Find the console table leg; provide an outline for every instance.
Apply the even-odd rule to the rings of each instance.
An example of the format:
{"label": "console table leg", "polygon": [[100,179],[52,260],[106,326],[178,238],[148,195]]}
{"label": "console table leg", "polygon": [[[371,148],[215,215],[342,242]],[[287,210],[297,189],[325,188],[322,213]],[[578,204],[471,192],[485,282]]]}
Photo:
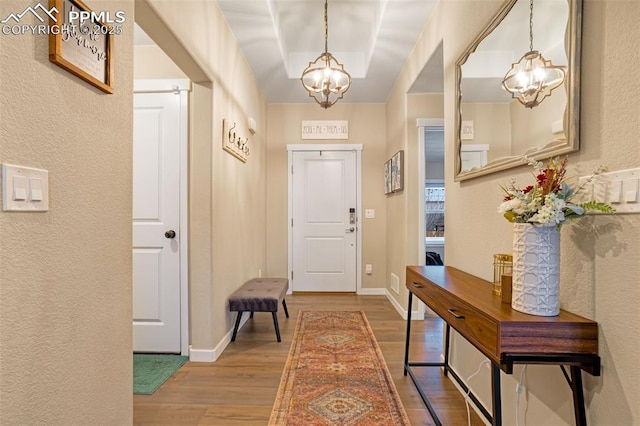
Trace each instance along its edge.
{"label": "console table leg", "polygon": [[448,376],[449,364],[449,357],[450,335],[450,326],[448,323],[444,323],[446,324],[445,331],[445,338],[444,359],[444,376]]}
{"label": "console table leg", "polygon": [[587,426],[585,407],[582,381],[581,372],[580,368],[576,366],[570,366],[571,376],[571,384],[573,396],[573,400],[576,426]]}
{"label": "console table leg", "polygon": [[404,376],[407,376],[407,369],[409,354],[410,333],[411,323],[411,311],[413,292],[409,291],[408,301],[407,320],[406,337],[405,346],[404,369]]}
{"label": "console table leg", "polygon": [[495,364],[491,362],[491,368],[492,370],[491,375],[492,397],[492,409],[493,413],[492,418],[492,426],[502,426],[501,411],[501,396],[500,375],[500,371],[499,367]]}

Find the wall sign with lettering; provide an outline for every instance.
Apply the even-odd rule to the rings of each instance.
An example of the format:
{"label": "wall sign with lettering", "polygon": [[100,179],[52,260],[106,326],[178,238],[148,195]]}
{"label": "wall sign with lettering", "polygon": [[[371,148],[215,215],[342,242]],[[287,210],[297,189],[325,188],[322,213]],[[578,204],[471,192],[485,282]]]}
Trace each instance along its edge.
{"label": "wall sign with lettering", "polygon": [[348,139],[348,120],[335,120],[331,121],[311,120],[302,121],[302,139]]}
{"label": "wall sign with lettering", "polygon": [[[122,32],[122,25],[104,24],[98,17],[105,16],[105,12],[96,13],[90,9],[80,0],[48,0],[54,19],[50,20],[49,49],[49,58],[51,62],[56,64],[82,79],[98,88],[106,93],[113,93],[112,83],[113,71],[112,55],[114,46],[113,36]],[[117,22],[124,22],[124,14],[117,11]]]}
{"label": "wall sign with lettering", "polygon": [[249,155],[249,138],[241,135],[241,132],[237,123],[223,118],[223,139],[222,137],[223,150],[232,155],[244,163],[246,162]]}

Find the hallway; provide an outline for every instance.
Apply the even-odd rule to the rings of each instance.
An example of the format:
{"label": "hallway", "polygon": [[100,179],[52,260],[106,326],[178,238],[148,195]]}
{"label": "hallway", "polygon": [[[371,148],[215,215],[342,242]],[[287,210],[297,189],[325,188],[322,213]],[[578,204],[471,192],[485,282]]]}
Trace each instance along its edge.
{"label": "hallway", "polygon": [[[403,377],[404,340],[406,323],[384,296],[296,294],[286,297],[290,317],[287,321],[281,311],[278,316],[283,343],[276,343],[271,316],[267,313],[257,313],[239,333],[236,342],[231,343],[215,363],[187,363],[153,395],[134,395],[134,425],[170,424],[175,425],[216,424],[221,425],[267,425],[295,328],[298,312],[302,310],[361,310],[365,312],[380,347],[411,422],[415,425],[431,425],[433,422],[409,377]],[[450,380],[443,377],[439,369],[422,369],[423,386],[444,424],[457,425],[467,424],[467,415],[463,398]],[[436,318],[428,318],[424,321],[413,321],[411,359],[438,360],[442,341],[442,321]],[[472,425],[483,424],[472,410]]]}

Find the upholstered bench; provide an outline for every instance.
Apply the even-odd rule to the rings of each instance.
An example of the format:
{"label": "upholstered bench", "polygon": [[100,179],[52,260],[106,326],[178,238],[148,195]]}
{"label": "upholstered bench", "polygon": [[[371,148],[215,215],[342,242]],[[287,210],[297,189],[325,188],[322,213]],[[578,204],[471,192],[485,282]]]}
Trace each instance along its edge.
{"label": "upholstered bench", "polygon": [[277,314],[279,303],[281,302],[287,319],[289,315],[284,297],[288,289],[288,279],[284,278],[257,278],[248,281],[232,294],[229,300],[230,312],[238,311],[231,341],[235,341],[242,314],[249,311],[251,319],[254,312],[271,312],[276,333],[277,341],[281,343]]}

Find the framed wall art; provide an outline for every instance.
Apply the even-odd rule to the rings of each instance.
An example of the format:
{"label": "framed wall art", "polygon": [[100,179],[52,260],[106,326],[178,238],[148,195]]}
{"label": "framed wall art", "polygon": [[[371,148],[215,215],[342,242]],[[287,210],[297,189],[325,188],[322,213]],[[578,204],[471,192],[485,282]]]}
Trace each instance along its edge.
{"label": "framed wall art", "polygon": [[112,83],[113,73],[113,66],[112,57],[114,46],[113,36],[122,31],[122,27],[107,25],[94,18],[81,20],[79,16],[93,16],[92,11],[80,0],[49,0],[49,6],[53,12],[53,19],[50,20],[51,26],[60,29],[49,33],[49,61],[59,66],[108,94],[113,93]]}
{"label": "framed wall art", "polygon": [[384,194],[388,194],[392,192],[392,188],[391,181],[392,180],[391,173],[391,160],[387,160],[384,164]]}
{"label": "framed wall art", "polygon": [[384,165],[385,189],[385,194],[387,194],[402,191],[404,188],[404,172],[403,168],[404,158],[404,151],[401,150],[392,156]]}

